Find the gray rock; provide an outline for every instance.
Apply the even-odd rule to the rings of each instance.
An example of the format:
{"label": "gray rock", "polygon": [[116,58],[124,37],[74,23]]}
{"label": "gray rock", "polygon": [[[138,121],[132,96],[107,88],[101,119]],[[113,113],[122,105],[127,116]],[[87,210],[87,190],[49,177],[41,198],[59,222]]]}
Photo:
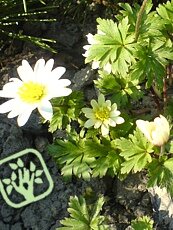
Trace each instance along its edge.
{"label": "gray rock", "polygon": [[156,221],[157,223],[162,224],[167,226],[167,229],[172,230],[173,228],[173,202],[171,198],[166,189],[167,188],[161,188],[157,186],[153,187],[148,189],[150,193],[151,197],[152,205],[153,203],[153,208],[156,214],[155,213]]}
{"label": "gray rock", "polygon": [[82,69],[75,74],[73,79],[72,80],[73,83],[72,90],[80,90],[85,87],[93,83],[93,80],[96,78],[95,71],[91,69],[92,68],[88,65],[86,68]]}
{"label": "gray rock", "polygon": [[[119,181],[118,179],[116,186],[115,184],[116,201],[122,205],[129,208],[132,207],[134,207],[139,204],[138,203],[142,196],[142,192],[145,192],[146,190],[146,184],[144,180],[143,181],[140,173],[135,173],[137,174],[130,175],[123,181]],[[142,188],[144,189],[141,190],[141,187]],[[140,188],[140,191],[139,189]]]}
{"label": "gray rock", "polygon": [[23,228],[22,223],[14,223],[16,224],[12,225],[11,230],[23,230]]}
{"label": "gray rock", "polygon": [[3,230],[10,230],[9,224],[4,224],[1,220],[0,223],[0,229]]}

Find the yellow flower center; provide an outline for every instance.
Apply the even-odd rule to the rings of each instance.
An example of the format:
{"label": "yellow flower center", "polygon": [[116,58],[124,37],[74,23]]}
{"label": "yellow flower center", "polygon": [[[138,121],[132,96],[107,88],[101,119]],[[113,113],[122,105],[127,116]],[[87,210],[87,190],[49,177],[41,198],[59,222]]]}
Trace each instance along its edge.
{"label": "yellow flower center", "polygon": [[103,121],[107,120],[108,118],[109,120],[110,115],[110,111],[108,107],[102,107],[98,109],[97,109],[94,114],[95,114],[96,119]]}
{"label": "yellow flower center", "polygon": [[46,92],[45,86],[39,83],[34,82],[30,81],[25,83],[18,89],[18,94],[23,101],[27,103],[34,103],[38,102],[45,96]]}

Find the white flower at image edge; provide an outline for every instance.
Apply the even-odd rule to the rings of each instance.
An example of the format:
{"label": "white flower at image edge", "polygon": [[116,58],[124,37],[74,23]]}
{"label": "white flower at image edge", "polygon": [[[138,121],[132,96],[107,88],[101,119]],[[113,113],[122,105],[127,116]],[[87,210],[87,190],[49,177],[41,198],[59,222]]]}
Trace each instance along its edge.
{"label": "white flower at image edge", "polygon": [[[86,35],[89,45],[86,45],[82,47],[86,50],[84,54],[83,55],[84,57],[88,57],[89,55],[89,51],[90,47],[94,44],[98,44],[96,40],[94,39],[94,35],[90,33],[87,35]],[[105,71],[110,74],[112,70],[112,67],[110,63],[109,62],[103,67],[104,71]],[[100,61],[92,61],[92,69],[98,69],[99,67]],[[104,35],[105,34],[101,31],[99,31],[96,33]]]}
{"label": "white flower at image edge", "polygon": [[167,120],[164,116],[160,115],[160,116],[155,118],[154,121],[151,122],[142,120],[137,120],[136,122],[137,126],[140,130],[145,136],[148,140],[150,142],[154,145],[159,146],[161,146],[166,143],[169,139],[170,133],[170,129],[169,124]]}
{"label": "white flower at image edge", "polygon": [[58,67],[52,70],[54,63],[53,59],[48,60],[45,64],[45,59],[39,59],[36,63],[34,69],[32,69],[29,63],[25,60],[22,61],[22,65],[17,68],[20,79],[16,78],[11,78],[7,84],[6,83],[1,91],[0,89],[0,97],[11,98],[11,99],[4,103],[0,105],[0,113],[8,113],[8,118],[12,118],[18,116],[17,121],[19,126],[23,126],[28,120],[33,110],[37,108],[42,117],[47,120],[51,120],[53,113],[53,109],[51,104],[49,100],[56,97],[67,96],[72,92],[71,89],[65,87],[70,85],[71,81],[67,79],[59,79],[65,73],[66,69],[63,67]]}
{"label": "white flower at image edge", "polygon": [[92,109],[90,108],[83,108],[82,111],[85,115],[89,119],[85,122],[84,127],[88,128],[94,126],[95,130],[96,129],[101,127],[101,132],[103,136],[104,136],[108,135],[109,131],[109,126],[115,127],[117,123],[118,124],[122,124],[124,121],[124,119],[123,118],[118,115],[120,115],[120,111],[117,110],[117,105],[115,102],[112,106],[110,100],[106,100],[105,102],[105,98],[104,95],[100,94],[98,98],[98,102],[95,100],[91,100],[91,103]]}

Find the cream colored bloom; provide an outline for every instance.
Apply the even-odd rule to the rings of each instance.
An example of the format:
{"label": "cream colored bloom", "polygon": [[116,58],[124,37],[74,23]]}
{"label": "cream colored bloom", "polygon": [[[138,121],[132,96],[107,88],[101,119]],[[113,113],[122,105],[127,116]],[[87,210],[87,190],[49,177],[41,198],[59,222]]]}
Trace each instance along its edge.
{"label": "cream colored bloom", "polygon": [[108,135],[109,131],[109,126],[115,127],[117,125],[115,124],[120,124],[124,122],[124,120],[123,118],[118,115],[120,115],[120,111],[117,110],[117,105],[115,102],[112,106],[110,100],[106,100],[105,102],[105,98],[104,95],[100,94],[98,98],[98,102],[95,100],[91,100],[91,103],[92,109],[90,108],[83,108],[82,110],[86,117],[89,118],[85,123],[84,126],[87,128],[94,126],[95,130],[96,129],[101,127],[101,132],[103,136]]}
{"label": "cream colored bloom", "polygon": [[11,78],[7,84],[6,83],[1,91],[0,89],[0,97],[11,98],[11,99],[1,105],[0,106],[0,113],[5,113],[9,112],[8,118],[12,118],[18,116],[17,121],[19,126],[23,126],[29,118],[33,110],[37,108],[40,114],[47,120],[51,120],[53,113],[52,105],[49,100],[55,97],[67,96],[71,93],[71,89],[65,87],[71,84],[70,80],[66,79],[58,79],[63,75],[65,71],[65,67],[58,67],[52,70],[54,62],[53,58],[49,60],[45,63],[45,59],[39,59],[36,63],[34,69],[32,69],[28,62],[25,60],[22,61],[22,65],[17,68],[20,79],[16,78]]}
{"label": "cream colored bloom", "polygon": [[145,136],[152,144],[157,146],[161,146],[168,141],[170,133],[170,129],[169,124],[167,120],[164,116],[160,115],[160,117],[156,117],[154,120],[154,122],[152,122],[141,120],[137,120],[136,122],[137,126]]}

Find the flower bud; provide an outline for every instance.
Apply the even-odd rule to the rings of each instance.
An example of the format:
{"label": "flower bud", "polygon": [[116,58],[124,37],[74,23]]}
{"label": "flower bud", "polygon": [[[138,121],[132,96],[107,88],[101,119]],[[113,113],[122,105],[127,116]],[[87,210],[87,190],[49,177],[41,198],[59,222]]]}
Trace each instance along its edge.
{"label": "flower bud", "polygon": [[149,141],[154,145],[158,146],[162,146],[164,144],[169,140],[170,130],[169,124],[167,120],[164,116],[160,115],[160,117],[156,117],[153,122],[150,122],[142,120],[137,120],[136,122],[137,126],[140,130],[145,136],[148,140]]}

